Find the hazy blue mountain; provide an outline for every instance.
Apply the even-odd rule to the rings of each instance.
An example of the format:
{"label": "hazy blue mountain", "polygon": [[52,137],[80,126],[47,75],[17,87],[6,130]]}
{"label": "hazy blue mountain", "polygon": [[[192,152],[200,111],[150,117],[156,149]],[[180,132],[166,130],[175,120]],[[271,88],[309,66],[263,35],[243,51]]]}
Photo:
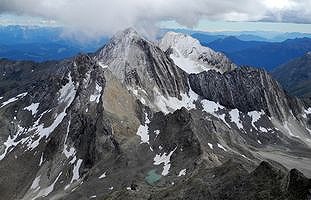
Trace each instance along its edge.
{"label": "hazy blue mountain", "polygon": [[42,62],[48,60],[57,60],[62,59],[73,56],[79,53],[85,53],[94,51],[107,42],[107,38],[103,38],[97,41],[90,41],[82,43],[74,40],[62,37],[62,29],[53,27],[34,27],[12,26],[0,26],[0,58],[6,58],[16,60],[29,60]]}
{"label": "hazy blue mountain", "polygon": [[61,36],[61,28],[53,27],[35,27],[15,26],[0,26],[0,44],[4,44],[11,45],[25,43],[38,43],[44,41],[60,41],[61,39],[60,34]]}
{"label": "hazy blue mountain", "polygon": [[201,43],[215,50],[216,51],[220,51],[224,53],[235,63],[239,65],[245,65],[264,68],[268,70],[271,70],[278,66],[291,60],[298,57],[302,56],[311,50],[311,39],[309,38],[290,39],[283,42],[273,42],[247,41],[242,41],[235,37],[231,36],[223,39],[219,39],[215,41],[208,43]]}
{"label": "hazy blue mountain", "polygon": [[305,55],[280,66],[271,72],[275,79],[277,79],[281,84],[290,94],[302,97],[311,97],[311,52],[310,52]]}
{"label": "hazy blue mountain", "polygon": [[291,60],[292,59],[302,56],[311,50],[311,38],[301,38],[299,39],[290,39],[280,43],[270,43],[249,48],[234,52],[228,52],[227,54],[236,64],[241,65],[248,65],[258,67],[262,67],[268,70],[271,70],[278,66]]}
{"label": "hazy blue mountain", "polygon": [[267,41],[265,42],[269,41],[269,39],[259,36],[251,34],[243,34],[236,36],[239,40],[246,41]]}
{"label": "hazy blue mountain", "polygon": [[221,39],[226,38],[226,36],[222,35],[213,35],[205,33],[194,33],[190,35],[193,36],[191,37],[198,39],[202,45],[208,45],[208,43]]}
{"label": "hazy blue mountain", "polygon": [[275,33],[267,36],[268,37],[263,37],[267,35],[255,32],[248,31],[238,32],[210,32],[198,31],[186,29],[161,29],[158,34],[158,39],[160,39],[166,33],[170,31],[180,33],[191,35],[193,37],[199,40],[203,45],[214,41],[219,39],[223,39],[229,36],[233,36],[243,41],[270,41],[270,38],[280,35],[278,33],[272,32]]}
{"label": "hazy blue mountain", "polygon": [[269,44],[268,42],[252,41],[243,41],[234,36],[230,36],[222,39],[218,39],[212,42],[205,44],[207,43],[203,43],[203,45],[205,45],[215,50],[215,51],[219,51],[224,52],[224,53],[229,55],[229,53],[234,52],[240,51],[246,49],[256,47],[262,45]]}
{"label": "hazy blue mountain", "polygon": [[280,42],[284,41],[288,39],[304,38],[306,37],[307,38],[311,38],[311,34],[309,33],[305,33],[294,32],[290,33],[286,33],[280,34],[276,36],[271,39],[273,41]]}
{"label": "hazy blue mountain", "polygon": [[37,43],[23,44],[19,44],[0,46],[0,57],[15,60],[25,60],[40,61],[38,62],[49,60],[56,60],[65,58],[70,57],[80,52],[83,52],[83,49],[78,47],[79,46],[73,46],[59,43],[55,42],[51,42],[47,43]]}
{"label": "hazy blue mountain", "polygon": [[[290,32],[288,33],[269,31],[232,31],[212,32],[208,32],[196,31],[184,29],[170,29],[171,31],[180,32],[192,35],[197,33],[210,36],[215,36],[219,38],[222,38],[230,36],[234,36],[239,39],[243,41],[256,41],[277,42],[282,42],[288,39],[305,38],[305,37],[310,38],[311,38],[311,34],[309,33]],[[203,40],[200,40],[200,38],[196,38],[199,39],[201,43],[202,42],[207,42]]]}
{"label": "hazy blue mountain", "polygon": [[253,41],[259,41],[278,42],[282,42],[288,39],[304,38],[306,38],[304,37],[311,38],[311,34],[310,33],[290,32],[285,32],[265,31],[242,31],[238,32],[232,31],[225,31],[223,32],[218,32],[218,34],[229,36],[236,36],[238,39],[246,41],[252,40]]}

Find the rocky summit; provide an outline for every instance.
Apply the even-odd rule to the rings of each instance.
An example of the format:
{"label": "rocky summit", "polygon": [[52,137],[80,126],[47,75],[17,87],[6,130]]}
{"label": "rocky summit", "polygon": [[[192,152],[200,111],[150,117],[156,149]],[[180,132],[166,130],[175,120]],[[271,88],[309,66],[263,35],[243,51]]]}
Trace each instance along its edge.
{"label": "rocky summit", "polygon": [[214,200],[229,199],[244,200],[253,199],[306,200],[311,199],[311,108],[298,98],[289,96],[266,71],[252,68],[238,68],[222,54],[201,46],[197,40],[185,35],[169,33],[160,42],[152,42],[143,37],[132,28],[118,33],[102,48],[90,55],[79,55],[67,60],[40,63],[0,60],[0,158],[0,200],[11,200],[52,199],[50,200],[123,199],[195,199],[199,200],[208,199]]}
{"label": "rocky summit", "polygon": [[159,42],[160,48],[165,52],[167,52],[177,65],[182,69],[188,73],[197,73],[211,69],[213,69],[222,73],[226,72],[236,68],[236,65],[231,62],[225,55],[219,52],[215,52],[215,51],[207,47],[202,46],[198,40],[182,33],[168,32],[164,36]]}

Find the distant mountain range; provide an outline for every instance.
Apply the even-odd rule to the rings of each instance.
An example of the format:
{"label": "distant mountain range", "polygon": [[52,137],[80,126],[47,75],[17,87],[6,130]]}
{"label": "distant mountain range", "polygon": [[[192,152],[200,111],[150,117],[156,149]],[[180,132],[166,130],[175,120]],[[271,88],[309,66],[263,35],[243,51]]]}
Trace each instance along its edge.
{"label": "distant mountain range", "polygon": [[77,41],[62,37],[62,29],[53,27],[34,27],[12,26],[0,26],[0,58],[6,58],[16,60],[25,60],[38,61],[40,62],[48,60],[58,60],[66,58],[71,57],[79,53],[85,53],[94,51],[107,42],[107,38],[103,38],[97,41],[91,41],[82,43]]}
{"label": "distant mountain range", "polygon": [[10,45],[1,45],[0,48],[0,54],[2,58],[7,58],[15,60],[29,60],[41,62],[47,60],[57,60],[70,57],[78,53],[83,52],[86,50],[78,46],[75,46],[67,44],[63,44],[59,42],[49,42],[45,43],[41,43],[20,44]]}
{"label": "distant mountain range", "polygon": [[271,44],[270,42],[256,41],[243,41],[234,36],[230,36],[222,39],[218,39],[214,41],[207,43],[201,40],[201,43],[204,45],[208,46],[213,49],[219,51],[223,52],[227,54],[236,52],[241,51],[247,49],[254,48],[259,46]]}
{"label": "distant mountain range", "polygon": [[259,36],[247,34],[243,34],[234,36],[230,35],[212,35],[204,33],[195,33],[191,34],[191,36],[199,40],[202,44],[203,45],[208,45],[208,43],[213,42],[215,41],[224,39],[233,37],[239,40],[244,41],[254,41],[265,42],[269,42],[269,40],[265,38]]}
{"label": "distant mountain range", "polygon": [[311,38],[311,33],[289,32],[290,33],[267,31],[231,31],[213,32],[199,31],[195,30],[183,29],[161,29],[159,34],[159,38],[161,38],[165,33],[170,31],[182,33],[190,35],[195,38],[201,41],[202,42],[201,38],[204,38],[204,42],[210,42],[214,41],[218,39],[222,39],[226,37],[233,36],[243,41],[256,41],[277,42],[282,42],[288,39],[305,38],[303,37]]}
{"label": "distant mountain range", "polygon": [[[214,33],[182,29],[178,29],[174,32],[184,33],[190,35],[194,38],[198,39],[202,45],[209,47],[217,51],[223,52],[235,63],[239,65],[248,65],[258,67],[262,67],[268,70],[272,70],[275,67],[287,62],[292,59],[302,56],[307,52],[311,50],[310,46],[311,34],[299,33],[256,32],[252,31],[234,32],[220,32]],[[63,32],[62,28],[40,27],[6,26],[0,26],[0,58],[6,58],[14,60],[27,60],[41,62],[49,60],[59,60],[73,56],[79,53],[83,53],[94,52],[105,44],[108,39],[104,37],[98,40],[85,42],[83,43],[63,37]],[[172,29],[162,29],[159,34],[159,38],[167,32]],[[285,40],[291,38],[298,38],[300,39]]]}
{"label": "distant mountain range", "polygon": [[276,69],[272,71],[272,76],[280,82],[284,89],[288,91],[290,94],[301,97],[306,97],[310,98],[311,96],[311,51],[303,56],[293,60],[276,68]]}
{"label": "distant mountain range", "polygon": [[280,65],[285,63],[295,58],[302,56],[311,50],[311,38],[305,38],[289,39],[283,42],[276,42],[250,41],[242,41],[235,37],[231,36],[225,38],[214,41],[206,44],[204,41],[201,41],[202,44],[208,46],[216,51],[220,51],[224,53],[235,63],[239,65],[245,65],[257,67],[264,68],[269,71]]}

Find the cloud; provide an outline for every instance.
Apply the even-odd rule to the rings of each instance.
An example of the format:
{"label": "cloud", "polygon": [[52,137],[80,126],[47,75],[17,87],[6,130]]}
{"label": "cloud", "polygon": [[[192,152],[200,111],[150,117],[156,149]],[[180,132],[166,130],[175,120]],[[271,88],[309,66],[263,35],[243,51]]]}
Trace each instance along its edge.
{"label": "cloud", "polygon": [[[262,21],[279,22],[300,23],[311,24],[311,12],[310,8],[311,4],[311,0],[274,0],[276,1],[272,4],[267,4],[270,9],[267,10],[266,15],[267,16],[263,17]],[[283,2],[282,4],[278,4],[278,2]]]}
{"label": "cloud", "polygon": [[18,15],[25,15],[39,17],[50,20],[54,20],[64,25],[69,33],[81,32],[90,37],[102,35],[110,35],[118,31],[126,28],[132,26],[148,33],[153,32],[158,22],[168,20],[173,20],[184,26],[193,27],[201,19],[235,21],[270,21],[304,23],[311,23],[311,13],[310,9],[311,4],[311,0],[220,0],[121,0],[23,0],[0,0],[0,13],[8,13]]}

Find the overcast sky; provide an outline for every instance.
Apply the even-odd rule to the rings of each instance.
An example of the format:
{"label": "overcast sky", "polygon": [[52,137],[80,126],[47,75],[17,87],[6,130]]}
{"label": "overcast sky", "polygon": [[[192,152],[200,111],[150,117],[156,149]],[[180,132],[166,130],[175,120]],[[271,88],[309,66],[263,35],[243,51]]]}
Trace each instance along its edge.
{"label": "overcast sky", "polygon": [[[81,32],[91,37],[102,35],[110,35],[118,31],[131,26],[149,34],[154,33],[159,22],[174,21],[182,27],[195,28],[202,27],[202,22],[218,22],[219,29],[230,29],[230,27],[226,28],[225,24],[231,21],[246,22],[252,21],[276,22],[289,23],[288,26],[292,29],[294,24],[304,24],[302,30],[307,30],[311,23],[311,0],[108,0],[5,0],[0,0],[0,23],[5,24],[14,24],[22,21],[29,25],[36,25],[41,23],[47,25],[60,25],[65,26],[68,32]],[[243,23],[239,28],[243,29]],[[208,26],[204,28],[208,29]]]}

